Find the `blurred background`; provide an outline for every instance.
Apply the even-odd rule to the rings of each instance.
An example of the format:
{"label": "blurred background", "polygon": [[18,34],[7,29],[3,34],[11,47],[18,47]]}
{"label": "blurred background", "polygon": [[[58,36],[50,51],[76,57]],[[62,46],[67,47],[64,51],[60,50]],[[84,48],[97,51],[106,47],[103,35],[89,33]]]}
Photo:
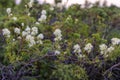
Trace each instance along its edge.
{"label": "blurred background", "polygon": [[[107,4],[106,4],[107,6],[116,5],[117,7],[120,7],[120,0],[58,0],[58,1],[61,1],[63,5],[65,4],[66,7],[69,7],[70,5],[78,3],[77,4],[81,4],[82,7],[84,7],[85,2],[88,1],[89,3],[91,3],[91,6],[92,6],[92,4],[96,3],[98,1],[99,1],[101,6],[103,5],[104,2],[107,2]],[[2,5],[6,5],[6,8],[8,4],[7,3],[9,3],[10,2],[11,4],[13,3],[17,5],[21,4],[23,1],[38,1],[39,2],[39,4],[42,4],[46,2],[46,3],[49,3],[53,5],[55,4],[55,0],[9,0],[9,1],[8,0],[0,0],[0,6],[2,6]],[[7,5],[6,4],[7,4]]]}
{"label": "blurred background", "polygon": [[[120,6],[120,0],[87,0],[89,2],[93,4],[98,1],[99,1],[101,6],[102,6],[102,4],[106,1],[107,2],[107,6],[114,5],[118,6],[119,8]],[[63,4],[67,3],[66,7],[67,5],[67,7],[73,4],[79,3],[78,4],[84,5],[86,0],[66,0],[62,0],[62,4]],[[47,3],[54,4],[55,2],[55,0],[40,0],[36,0],[39,1],[40,4],[44,3],[46,1]],[[15,0],[16,5],[17,4],[20,4],[22,0]]]}

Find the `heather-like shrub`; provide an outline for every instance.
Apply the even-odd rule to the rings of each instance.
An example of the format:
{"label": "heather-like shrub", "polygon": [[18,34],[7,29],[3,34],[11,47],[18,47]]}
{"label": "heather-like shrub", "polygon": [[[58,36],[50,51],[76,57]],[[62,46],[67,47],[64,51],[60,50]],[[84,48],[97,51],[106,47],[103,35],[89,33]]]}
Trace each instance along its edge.
{"label": "heather-like shrub", "polygon": [[120,39],[119,19],[119,15],[120,9],[114,6],[108,7],[99,7],[96,3],[93,7],[89,8],[87,6],[84,8],[80,7],[80,5],[76,4],[71,6],[67,9],[64,5],[61,5],[59,0],[56,1],[57,5],[53,6],[49,4],[43,3],[45,4],[40,4],[36,1],[30,1],[26,0],[21,2],[21,4],[17,5],[7,2],[7,8],[2,4],[0,4],[2,8],[0,15],[0,80],[75,80],[119,80],[120,78]]}

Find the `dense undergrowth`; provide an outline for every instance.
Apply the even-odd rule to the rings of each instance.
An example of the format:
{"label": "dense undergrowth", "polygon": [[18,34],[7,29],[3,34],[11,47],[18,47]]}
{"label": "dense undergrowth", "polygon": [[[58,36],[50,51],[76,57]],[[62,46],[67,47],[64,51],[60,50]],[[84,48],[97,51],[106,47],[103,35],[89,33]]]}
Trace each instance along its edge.
{"label": "dense undergrowth", "polygon": [[76,4],[72,6],[67,9],[62,6],[52,6],[48,4],[41,5],[36,2],[30,2],[26,0],[19,5],[14,5],[16,4],[10,3],[13,1],[8,1],[5,3],[4,1],[0,1],[0,58],[0,80],[119,80],[120,78],[120,9],[114,6],[108,7],[104,6],[100,8],[97,2],[93,7],[89,8],[86,4],[86,8],[81,8],[80,5]]}

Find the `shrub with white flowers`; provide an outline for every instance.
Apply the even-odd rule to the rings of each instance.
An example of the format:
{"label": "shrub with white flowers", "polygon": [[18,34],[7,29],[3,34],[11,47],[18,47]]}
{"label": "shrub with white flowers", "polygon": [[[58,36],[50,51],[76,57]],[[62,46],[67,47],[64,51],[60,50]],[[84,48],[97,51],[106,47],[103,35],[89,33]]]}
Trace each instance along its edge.
{"label": "shrub with white flowers", "polygon": [[[95,80],[99,80],[95,78],[102,75],[101,80],[106,77],[105,73],[109,75],[112,80],[113,78],[108,74],[111,70],[112,66],[115,62],[106,68],[106,64],[102,70],[104,63],[110,62],[113,60],[117,62],[120,57],[120,42],[119,35],[117,31],[117,27],[115,27],[115,34],[113,37],[112,31],[108,31],[113,29],[112,23],[113,19],[117,20],[116,16],[111,17],[112,15],[120,12],[116,12],[117,8],[115,8],[114,13],[110,11],[114,9],[114,6],[110,8],[101,8],[95,7],[99,5],[95,5],[92,9],[86,7],[85,10],[78,5],[74,5],[70,7],[70,8],[66,6],[67,2],[60,2],[62,0],[54,0],[59,2],[57,3],[52,5],[47,4],[46,0],[15,0],[17,5],[11,5],[11,8],[6,8],[6,15],[4,12],[0,13],[0,27],[1,25],[0,32],[0,60],[1,60],[0,64],[1,69],[0,75],[0,79],[9,79],[8,76],[12,80],[16,79],[17,80],[24,80],[28,79],[32,80],[38,78],[38,77],[42,80],[81,80],[85,78],[84,74],[81,78],[81,73],[88,75],[85,80]],[[93,79],[91,75],[97,75],[94,79]],[[1,67],[4,63],[6,66]],[[110,44],[109,39],[112,39]],[[92,73],[89,73],[92,68]],[[35,75],[35,78],[30,77]],[[0,8],[2,7],[0,3]],[[55,76],[50,76],[53,75],[55,74]],[[21,11],[18,9],[22,9]],[[69,75],[62,75],[67,74]]]}

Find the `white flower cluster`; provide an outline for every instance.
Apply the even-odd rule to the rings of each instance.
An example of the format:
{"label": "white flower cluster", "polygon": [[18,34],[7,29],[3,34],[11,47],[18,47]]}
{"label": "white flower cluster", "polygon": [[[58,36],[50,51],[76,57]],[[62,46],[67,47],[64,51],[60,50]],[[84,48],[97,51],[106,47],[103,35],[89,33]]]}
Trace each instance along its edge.
{"label": "white flower cluster", "polygon": [[111,46],[107,49],[108,54],[109,53],[111,53],[115,48]]}
{"label": "white flower cluster", "polygon": [[56,29],[53,34],[55,35],[55,39],[53,40],[57,41],[61,41],[62,40],[62,36],[61,31],[60,29]]}
{"label": "white flower cluster", "polygon": [[24,23],[21,23],[21,26],[24,26]]}
{"label": "white flower cluster", "polygon": [[37,22],[34,24],[38,25],[41,23]]}
{"label": "white flower cluster", "polygon": [[11,18],[15,21],[17,20],[17,17],[15,17]]}
{"label": "white flower cluster", "polygon": [[46,10],[42,10],[41,13],[41,17],[37,20],[41,22],[46,20],[47,18],[46,14],[47,14]]}
{"label": "white flower cluster", "polygon": [[6,11],[8,15],[8,16],[12,16],[13,15],[12,12],[11,8],[7,8]]}
{"label": "white flower cluster", "polygon": [[28,28],[24,29],[26,30],[22,32],[22,35],[23,37],[29,35],[31,30],[29,26],[26,27]]}
{"label": "white flower cluster", "polygon": [[56,7],[57,7],[61,9],[63,9],[63,4],[61,3],[57,3]]}
{"label": "white flower cluster", "polygon": [[42,33],[38,35],[37,38],[37,43],[39,44],[43,44],[42,39],[44,39],[44,35]]}
{"label": "white flower cluster", "polygon": [[[44,35],[42,34],[36,35],[38,34],[38,29],[39,28],[35,27],[30,28],[28,25],[27,28],[22,32],[22,36],[27,38],[24,39],[29,43],[29,47],[30,47],[36,44],[36,43],[39,44],[43,44],[42,40],[44,37]],[[37,39],[35,41],[35,36],[37,35]]]}
{"label": "white flower cluster", "polygon": [[106,57],[108,57],[108,53],[111,53],[114,49],[114,47],[110,46],[109,48],[106,44],[102,44],[98,47],[100,48],[100,53]]}
{"label": "white flower cluster", "polygon": [[80,53],[82,52],[82,51],[79,44],[77,44],[73,46],[74,51],[73,52],[78,54],[78,57],[82,58],[86,56]]}
{"label": "white flower cluster", "polygon": [[107,45],[106,44],[103,44],[99,45],[99,47],[101,52],[99,53],[103,54],[106,54],[107,52]]}
{"label": "white flower cluster", "polygon": [[[38,28],[37,27],[33,27],[31,28],[28,25],[24,31],[22,31],[22,37],[25,37],[25,40],[30,44],[28,44],[30,48],[32,46],[35,45],[37,43],[37,44],[43,44],[42,39],[44,39],[44,35],[42,33],[38,35],[37,35],[38,34]],[[10,31],[7,28],[2,29],[3,35],[7,37],[10,37]],[[21,31],[20,28],[17,28],[18,27],[14,28],[14,33],[18,34],[19,35],[17,39],[21,39],[20,33],[21,33]],[[37,35],[37,36],[36,35]],[[15,41],[15,40],[14,41]]]}
{"label": "white flower cluster", "polygon": [[30,9],[33,5],[34,0],[30,0],[29,4],[28,2],[28,6]]}
{"label": "white flower cluster", "polygon": [[31,35],[34,35],[38,34],[38,28],[36,27],[32,27],[31,31],[32,29]]}
{"label": "white flower cluster", "polygon": [[120,39],[118,38],[113,38],[112,37],[111,42],[113,46],[116,45],[120,44]]}
{"label": "white flower cluster", "polygon": [[30,34],[34,36],[38,34],[38,29],[39,28],[35,27],[30,28],[28,25],[26,29],[25,30],[25,31],[22,32],[22,36],[26,36],[26,35]]}
{"label": "white flower cluster", "polygon": [[30,47],[36,44],[34,37],[31,35],[27,35],[25,40],[29,42],[29,47]]}
{"label": "white flower cluster", "polygon": [[61,52],[57,50],[56,49],[54,53],[56,54],[54,55],[59,55]]}
{"label": "white flower cluster", "polygon": [[87,46],[83,47],[85,48],[83,49],[89,53],[92,51],[93,47],[91,43],[89,43],[85,45]]}
{"label": "white flower cluster", "polygon": [[[89,43],[85,45],[84,50],[88,52],[89,53],[92,51],[93,47],[91,43]],[[79,44],[75,44],[77,45],[74,45],[73,50],[74,48],[74,53],[81,53],[83,51],[80,49],[80,45]]]}
{"label": "white flower cluster", "polygon": [[111,44],[112,44],[109,48],[107,45],[103,44],[102,43],[99,47],[101,52],[100,53],[104,55],[106,56],[104,57],[108,57],[108,53],[110,53],[114,50],[115,50],[114,46],[117,45],[119,45],[120,43],[120,39],[118,38],[112,38],[111,40]]}
{"label": "white flower cluster", "polygon": [[20,29],[18,28],[14,28],[14,31],[16,34],[20,34]]}
{"label": "white flower cluster", "polygon": [[11,13],[11,8],[7,8],[6,11],[8,15]]}
{"label": "white flower cluster", "polygon": [[48,14],[47,13],[46,10],[42,10],[41,14],[44,15]]}
{"label": "white flower cluster", "polygon": [[81,52],[80,46],[81,45],[77,44],[73,46],[74,51],[72,52],[80,54]]}
{"label": "white flower cluster", "polygon": [[52,7],[48,8],[52,11],[54,10],[54,7]]}
{"label": "white flower cluster", "polygon": [[2,29],[3,35],[7,37],[10,37],[10,32],[7,28],[3,28],[5,29]]}

